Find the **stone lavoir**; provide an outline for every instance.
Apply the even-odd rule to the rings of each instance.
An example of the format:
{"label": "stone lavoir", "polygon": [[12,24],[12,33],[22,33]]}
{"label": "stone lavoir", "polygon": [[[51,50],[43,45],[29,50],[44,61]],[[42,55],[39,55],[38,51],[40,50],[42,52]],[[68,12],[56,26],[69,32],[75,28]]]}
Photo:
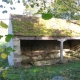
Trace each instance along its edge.
{"label": "stone lavoir", "polygon": [[16,47],[14,54],[14,58],[15,66],[19,66],[23,65],[21,66],[34,65],[41,66],[46,65],[50,65],[55,64],[60,62],[62,63],[66,63],[68,61],[79,60],[80,56],[79,52],[80,52],[79,48],[80,46],[80,40],[66,40],[64,43],[64,47],[61,48],[63,49],[60,48],[62,43],[58,40],[54,40],[54,38],[50,40],[51,39],[47,40],[40,40],[42,39],[38,40],[34,40],[33,38],[33,41],[31,36],[31,39],[28,37],[29,40],[24,39],[26,40],[24,40],[21,36],[20,38],[18,37],[16,38],[14,38],[14,44]]}
{"label": "stone lavoir", "polygon": [[[39,66],[46,65],[50,65],[55,64],[61,62],[59,63],[64,63],[68,61],[78,60],[80,57],[79,51],[80,39],[79,34],[80,36],[79,30],[76,34],[76,31],[73,31],[73,28],[71,28],[73,26],[77,31],[79,28],[80,26],[76,24],[69,22],[68,22],[65,20],[58,19],[46,20],[35,18],[18,15],[17,17],[17,15],[13,15],[12,18],[12,24],[14,36],[13,43],[14,41],[14,46],[15,50],[14,55],[14,64],[15,66],[30,65],[35,65]],[[63,23],[64,21],[64,25]],[[70,26],[70,29],[69,27]]]}

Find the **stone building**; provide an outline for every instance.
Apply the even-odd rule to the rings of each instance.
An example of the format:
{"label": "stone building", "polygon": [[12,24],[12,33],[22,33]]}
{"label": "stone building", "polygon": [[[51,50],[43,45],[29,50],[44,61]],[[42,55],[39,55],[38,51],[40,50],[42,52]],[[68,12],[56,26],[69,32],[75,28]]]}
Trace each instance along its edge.
{"label": "stone building", "polygon": [[[12,15],[12,22],[13,32],[14,36],[15,36],[13,40],[15,52],[14,53],[14,65],[17,66],[26,65],[28,64],[40,66],[43,65],[48,65],[55,64],[59,62],[61,62],[65,63],[66,61],[70,61],[74,59],[75,56],[75,60],[76,59],[80,58],[79,50],[80,44],[80,23],[79,19],[77,22],[77,20],[73,21],[69,21],[62,19],[53,18],[49,20],[44,20],[41,18],[33,17],[29,17],[22,15],[24,16],[20,15]],[[63,46],[64,44],[64,48]]]}

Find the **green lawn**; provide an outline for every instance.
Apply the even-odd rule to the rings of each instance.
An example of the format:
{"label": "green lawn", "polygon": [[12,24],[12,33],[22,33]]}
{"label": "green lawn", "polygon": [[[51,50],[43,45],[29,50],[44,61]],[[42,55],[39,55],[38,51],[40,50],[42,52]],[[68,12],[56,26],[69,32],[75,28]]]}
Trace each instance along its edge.
{"label": "green lawn", "polygon": [[41,67],[33,66],[30,68],[26,68],[20,67],[22,68],[17,68],[11,67],[9,70],[5,71],[3,75],[5,76],[6,75],[5,79],[3,80],[51,80],[54,76],[58,75],[65,76],[71,79],[68,80],[80,80],[80,61],[75,61],[77,62],[71,62],[64,64],[58,64],[50,66],[43,66]]}

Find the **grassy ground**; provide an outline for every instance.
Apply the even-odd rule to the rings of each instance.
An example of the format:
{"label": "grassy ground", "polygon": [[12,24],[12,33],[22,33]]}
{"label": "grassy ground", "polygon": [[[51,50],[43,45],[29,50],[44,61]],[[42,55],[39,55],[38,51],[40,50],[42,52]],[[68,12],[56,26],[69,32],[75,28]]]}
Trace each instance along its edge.
{"label": "grassy ground", "polygon": [[33,66],[30,68],[21,68],[23,67],[19,68],[16,68],[12,67],[8,70],[3,72],[3,76],[6,78],[3,80],[51,80],[54,76],[58,75],[65,76],[69,78],[69,80],[80,80],[80,61],[75,61],[77,62],[71,62],[64,64],[58,64],[50,66],[43,66],[41,67]]}

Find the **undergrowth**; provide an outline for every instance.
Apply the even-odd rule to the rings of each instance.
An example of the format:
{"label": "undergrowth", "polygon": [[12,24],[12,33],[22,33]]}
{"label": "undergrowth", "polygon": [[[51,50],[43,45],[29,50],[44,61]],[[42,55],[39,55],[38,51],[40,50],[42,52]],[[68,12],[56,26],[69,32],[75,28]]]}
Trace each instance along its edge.
{"label": "undergrowth", "polygon": [[4,71],[2,75],[4,76],[3,79],[4,80],[51,80],[54,76],[59,75],[64,76],[69,78],[69,80],[80,80],[80,62],[78,61],[76,62],[71,62],[63,64],[57,64],[49,66],[43,66],[37,67],[39,66],[32,66],[31,68],[17,67],[19,68],[14,67],[10,67],[8,70]]}

